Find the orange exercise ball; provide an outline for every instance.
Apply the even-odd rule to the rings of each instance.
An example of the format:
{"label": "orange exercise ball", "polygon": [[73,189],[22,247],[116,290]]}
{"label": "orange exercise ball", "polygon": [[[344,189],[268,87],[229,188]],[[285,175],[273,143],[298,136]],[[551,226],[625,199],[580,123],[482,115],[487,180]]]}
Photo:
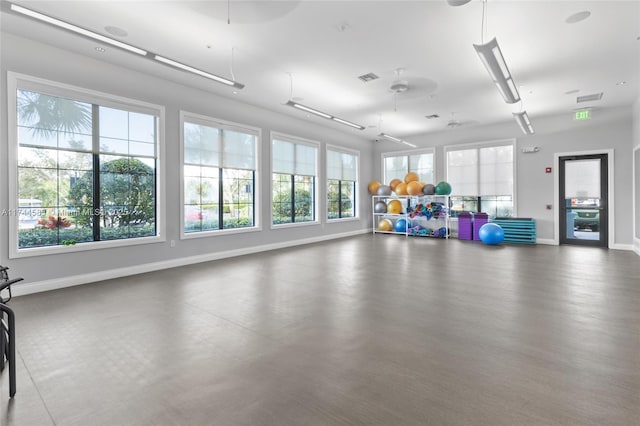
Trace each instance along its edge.
{"label": "orange exercise ball", "polygon": [[389,186],[393,192],[396,188],[398,184],[402,183],[402,180],[397,178],[390,180]]}
{"label": "orange exercise ball", "polygon": [[407,191],[409,195],[413,195],[414,196],[418,195],[422,195],[423,186],[418,182],[416,181],[412,181],[407,184]]}
{"label": "orange exercise ball", "polygon": [[394,227],[392,222],[388,219],[382,219],[378,224],[378,230],[387,232],[392,231]]}
{"label": "orange exercise ball", "polygon": [[399,200],[394,199],[394,200],[389,201],[387,205],[387,213],[392,214],[401,214],[403,209],[402,204]]}
{"label": "orange exercise ball", "polygon": [[414,172],[410,172],[405,175],[405,183],[407,183],[415,181],[419,181],[419,175]]}
{"label": "orange exercise ball", "polygon": [[381,184],[379,181],[374,181],[376,180],[372,181],[368,184],[368,190],[371,196],[372,195],[377,195],[377,192]]}
{"label": "orange exercise ball", "polygon": [[395,191],[396,195],[408,195],[407,188],[407,184],[403,182],[400,182],[396,187]]}

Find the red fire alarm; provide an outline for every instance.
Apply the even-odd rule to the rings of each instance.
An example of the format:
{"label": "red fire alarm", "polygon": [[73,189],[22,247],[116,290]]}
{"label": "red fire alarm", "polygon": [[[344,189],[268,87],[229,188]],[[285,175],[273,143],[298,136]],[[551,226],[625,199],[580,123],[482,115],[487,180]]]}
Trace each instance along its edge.
{"label": "red fire alarm", "polygon": [[545,170],[546,173],[551,173],[552,171],[552,167],[546,167]]}

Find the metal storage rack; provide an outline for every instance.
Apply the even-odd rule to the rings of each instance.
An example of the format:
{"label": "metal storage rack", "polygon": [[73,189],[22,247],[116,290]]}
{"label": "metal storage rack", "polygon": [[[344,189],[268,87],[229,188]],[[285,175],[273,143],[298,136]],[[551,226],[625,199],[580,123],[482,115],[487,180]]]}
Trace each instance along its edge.
{"label": "metal storage rack", "polygon": [[[450,230],[449,195],[394,196],[396,195],[384,196],[377,195],[372,197],[373,227],[373,233],[394,234],[409,236],[418,236],[444,238],[449,238]],[[376,203],[383,202],[387,207],[392,200],[398,200],[402,206],[400,213],[376,212]],[[389,221],[392,229],[388,229],[388,222],[381,228],[382,221]],[[404,226],[395,227],[404,218]]]}

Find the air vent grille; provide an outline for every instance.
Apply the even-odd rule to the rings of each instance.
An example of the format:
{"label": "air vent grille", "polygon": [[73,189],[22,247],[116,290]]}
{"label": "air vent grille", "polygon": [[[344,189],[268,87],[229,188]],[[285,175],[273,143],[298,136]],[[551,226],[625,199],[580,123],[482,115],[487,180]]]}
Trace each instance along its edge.
{"label": "air vent grille", "polygon": [[579,103],[595,101],[601,100],[602,96],[603,96],[603,92],[599,92],[601,93],[589,94],[591,95],[578,96],[576,99],[577,103]]}
{"label": "air vent grille", "polygon": [[441,117],[437,114],[433,114],[425,116],[427,119],[435,119]]}
{"label": "air vent grille", "polygon": [[364,82],[367,82],[378,79],[380,77],[373,73],[369,73],[360,76],[357,78]]}

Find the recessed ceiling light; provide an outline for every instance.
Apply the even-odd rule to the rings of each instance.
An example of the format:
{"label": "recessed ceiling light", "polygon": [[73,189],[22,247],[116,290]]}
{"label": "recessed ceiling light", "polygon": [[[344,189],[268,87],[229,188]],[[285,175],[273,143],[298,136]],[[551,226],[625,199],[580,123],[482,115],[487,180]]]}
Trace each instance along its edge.
{"label": "recessed ceiling light", "polygon": [[128,36],[128,32],[125,30],[121,28],[113,26],[107,26],[103,28],[110,34],[119,37],[124,37]]}
{"label": "recessed ceiling light", "polygon": [[565,19],[565,22],[569,24],[577,23],[582,21],[586,19],[591,15],[591,11],[582,11],[571,15]]}
{"label": "recessed ceiling light", "polygon": [[577,89],[573,89],[573,90],[566,91],[565,93],[566,95],[570,95],[578,93],[581,90]]}
{"label": "recessed ceiling light", "polygon": [[621,82],[617,82],[616,85],[618,86],[622,86],[627,84],[627,82],[625,81],[619,81]]}
{"label": "recessed ceiling light", "polygon": [[105,48],[98,46],[99,47],[95,47],[95,50],[98,52],[103,53],[107,50]]}

